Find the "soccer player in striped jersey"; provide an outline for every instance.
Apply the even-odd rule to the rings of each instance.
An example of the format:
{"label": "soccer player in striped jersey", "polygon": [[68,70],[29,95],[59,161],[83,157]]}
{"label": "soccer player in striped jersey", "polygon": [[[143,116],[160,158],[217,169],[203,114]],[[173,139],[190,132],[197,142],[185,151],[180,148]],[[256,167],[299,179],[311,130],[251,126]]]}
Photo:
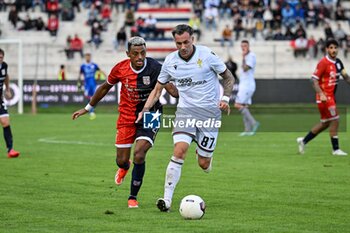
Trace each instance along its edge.
{"label": "soccer player in striped jersey", "polygon": [[[144,129],[141,123],[135,123],[136,118],[143,108],[147,99],[157,82],[157,78],[161,69],[161,64],[156,60],[146,56],[146,43],[144,39],[140,37],[131,37],[128,42],[128,47],[127,54],[129,58],[116,64],[111,71],[106,81],[97,90],[86,107],[75,112],[72,115],[73,120],[85,114],[99,102],[108,92],[114,85],[120,82],[122,85],[120,94],[119,115],[116,126],[117,130],[116,141],[116,163],[119,168],[116,173],[115,182],[117,185],[121,185],[131,165],[130,160],[131,148],[134,143],[133,166],[130,193],[128,200],[128,208],[138,208],[137,196],[142,184],[145,171],[145,159],[147,151],[152,147],[158,130],[152,129]],[[177,89],[172,84],[168,84],[165,89],[174,97],[178,97]],[[151,110],[157,111],[161,111],[161,104],[157,101]]]}
{"label": "soccer player in striped jersey", "polygon": [[[190,26],[182,24],[175,27],[172,33],[178,51],[169,54],[162,65],[162,69],[158,78],[158,82],[148,99],[143,110],[139,115],[137,122],[141,120],[143,112],[149,111],[157,102],[165,85],[171,81],[174,81],[179,93],[179,100],[177,106],[175,121],[177,123],[173,130],[173,137],[174,145],[173,154],[166,170],[164,193],[164,197],[157,200],[157,206],[161,211],[166,212],[170,209],[175,188],[181,176],[182,167],[189,147],[193,140],[197,143],[196,153],[199,165],[205,172],[209,172],[212,167],[212,160],[213,154],[217,141],[219,127],[216,123],[221,121],[221,110],[229,111],[229,98],[231,94],[234,82],[234,78],[222,60],[218,57],[207,47],[193,44],[194,41],[193,30]],[[220,99],[218,74],[223,78],[224,96]],[[206,121],[214,124],[204,125]]]}
{"label": "soccer player in striped jersey", "polygon": [[338,156],[345,156],[348,154],[341,150],[339,146],[338,134],[339,118],[336,106],[335,93],[340,76],[350,85],[350,77],[345,70],[344,65],[338,57],[337,59],[338,49],[338,43],[335,39],[331,39],[326,42],[326,48],[327,54],[319,62],[312,76],[313,87],[314,87],[316,94],[316,103],[317,103],[321,118],[320,122],[315,125],[306,136],[297,138],[298,145],[300,154],[303,154],[305,149],[305,145],[323,131],[328,128],[333,151],[332,154]]}

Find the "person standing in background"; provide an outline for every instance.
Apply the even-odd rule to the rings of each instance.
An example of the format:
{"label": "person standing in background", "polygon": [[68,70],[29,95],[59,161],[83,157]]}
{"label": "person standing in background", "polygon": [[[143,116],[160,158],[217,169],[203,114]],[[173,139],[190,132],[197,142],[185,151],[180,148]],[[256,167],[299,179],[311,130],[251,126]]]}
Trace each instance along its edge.
{"label": "person standing in background", "polygon": [[252,104],[252,98],[254,94],[256,87],[254,76],[255,69],[256,63],[256,55],[252,52],[250,50],[249,42],[246,40],[242,40],[241,42],[242,56],[243,54],[242,65],[240,71],[238,92],[236,98],[234,106],[243,116],[243,121],[245,129],[239,136],[251,136],[255,134],[260,124],[251,114],[248,107]]}
{"label": "person standing in background", "polygon": [[13,140],[8,111],[6,106],[3,100],[3,85],[5,85],[5,97],[7,98],[11,98],[12,96],[9,85],[9,83],[8,66],[6,62],[4,62],[4,54],[5,56],[4,50],[0,49],[0,121],[3,128],[3,133],[6,144],[7,150],[7,157],[10,158],[15,158],[19,156],[20,152],[14,150],[13,147]]}

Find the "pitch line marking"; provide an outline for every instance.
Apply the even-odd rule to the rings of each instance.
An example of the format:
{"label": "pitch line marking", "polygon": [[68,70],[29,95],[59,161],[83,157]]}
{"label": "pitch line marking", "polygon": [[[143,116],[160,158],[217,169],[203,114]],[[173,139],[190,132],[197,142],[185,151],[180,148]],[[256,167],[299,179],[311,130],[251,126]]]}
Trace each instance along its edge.
{"label": "pitch line marking", "polygon": [[64,140],[60,140],[55,137],[51,137],[49,138],[42,138],[38,139],[38,142],[46,143],[57,144],[67,144],[82,145],[86,145],[101,146],[105,146],[114,145],[112,144],[100,143],[92,142],[80,141]]}

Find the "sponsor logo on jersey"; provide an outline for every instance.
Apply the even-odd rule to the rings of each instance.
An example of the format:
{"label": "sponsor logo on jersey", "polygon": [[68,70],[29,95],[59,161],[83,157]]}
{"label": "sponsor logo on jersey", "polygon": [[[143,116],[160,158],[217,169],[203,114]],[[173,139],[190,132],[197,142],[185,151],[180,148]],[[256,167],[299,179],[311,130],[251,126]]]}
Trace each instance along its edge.
{"label": "sponsor logo on jersey", "polygon": [[202,61],[203,60],[199,59],[198,58],[197,63],[200,69],[201,67],[202,69]]}

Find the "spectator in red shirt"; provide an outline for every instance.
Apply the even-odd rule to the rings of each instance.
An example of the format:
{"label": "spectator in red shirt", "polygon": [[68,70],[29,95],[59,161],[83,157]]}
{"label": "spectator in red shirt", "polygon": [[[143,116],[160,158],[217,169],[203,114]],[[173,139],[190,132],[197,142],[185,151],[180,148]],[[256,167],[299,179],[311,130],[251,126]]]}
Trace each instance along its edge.
{"label": "spectator in red shirt", "polygon": [[83,41],[79,38],[77,34],[75,34],[75,37],[71,40],[70,45],[70,47],[72,55],[75,53],[73,52],[79,52],[81,56],[82,59],[84,57],[83,50]]}
{"label": "spectator in red shirt", "polygon": [[50,15],[47,26],[47,30],[49,31],[51,36],[57,36],[57,32],[59,27],[59,21],[56,15],[52,14],[53,15]]}
{"label": "spectator in red shirt", "polygon": [[58,15],[59,9],[59,4],[58,0],[48,0],[46,4],[46,10],[50,18],[51,14],[53,14]]}

